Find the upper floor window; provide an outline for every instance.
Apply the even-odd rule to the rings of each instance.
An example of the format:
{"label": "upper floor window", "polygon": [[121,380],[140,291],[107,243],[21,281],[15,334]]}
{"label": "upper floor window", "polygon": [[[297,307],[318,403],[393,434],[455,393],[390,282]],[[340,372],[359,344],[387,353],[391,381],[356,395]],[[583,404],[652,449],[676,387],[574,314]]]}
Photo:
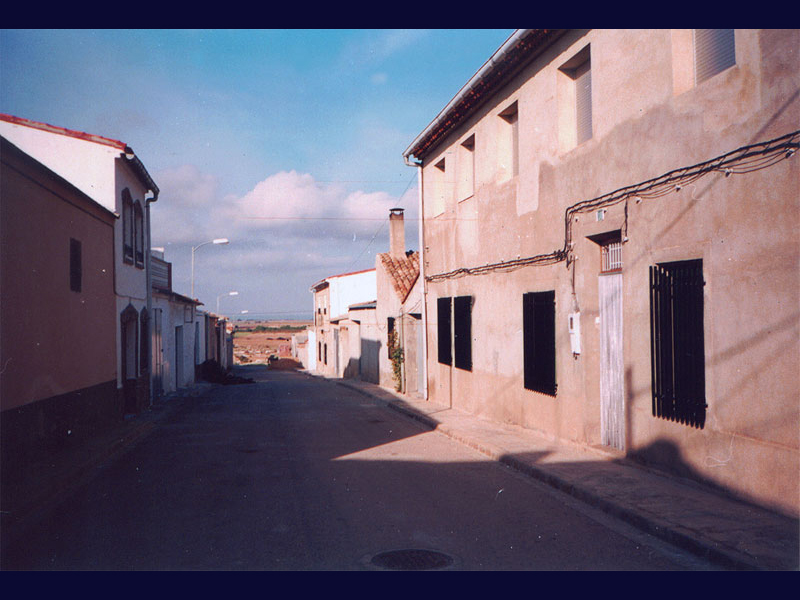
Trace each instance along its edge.
{"label": "upper floor window", "polygon": [[561,66],[559,70],[561,74],[559,86],[559,109],[563,126],[562,137],[562,147],[568,149],[581,144],[593,137],[591,75],[591,67],[590,46],[586,47]]}
{"label": "upper floor window", "polygon": [[733,29],[694,29],[693,34],[695,71],[695,86],[736,64],[735,53],[735,37]]}
{"label": "upper floor window", "polygon": [[460,201],[470,197],[474,194],[475,172],[475,137],[474,133],[461,143],[458,149],[458,200]]}
{"label": "upper floor window", "polygon": [[144,234],[143,213],[141,205],[138,201],[134,205],[134,227],[133,232],[135,247],[135,263],[137,267],[144,268]]}
{"label": "upper floor window", "polygon": [[133,203],[129,190],[125,189],[122,193],[123,207],[122,217],[123,239],[123,260],[128,263],[133,264],[134,260],[134,232]]}
{"label": "upper floor window", "polygon": [[500,137],[500,155],[499,157],[502,171],[501,178],[506,179],[513,178],[519,174],[519,150],[518,105],[516,101],[499,114],[503,122],[503,126]]}
{"label": "upper floor window", "polygon": [[445,209],[445,199],[447,190],[446,171],[446,159],[444,158],[435,163],[434,168],[431,172],[431,191],[430,216],[434,217],[443,213]]}

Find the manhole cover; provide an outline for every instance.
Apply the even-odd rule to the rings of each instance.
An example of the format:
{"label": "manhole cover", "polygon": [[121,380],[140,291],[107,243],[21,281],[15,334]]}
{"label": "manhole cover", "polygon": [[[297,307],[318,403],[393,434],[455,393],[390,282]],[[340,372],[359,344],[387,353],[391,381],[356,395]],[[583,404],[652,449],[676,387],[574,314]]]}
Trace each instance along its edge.
{"label": "manhole cover", "polygon": [[440,552],[430,550],[418,549],[400,549],[381,553],[374,556],[370,561],[372,565],[391,570],[429,570],[442,569],[451,566],[454,562],[453,558]]}

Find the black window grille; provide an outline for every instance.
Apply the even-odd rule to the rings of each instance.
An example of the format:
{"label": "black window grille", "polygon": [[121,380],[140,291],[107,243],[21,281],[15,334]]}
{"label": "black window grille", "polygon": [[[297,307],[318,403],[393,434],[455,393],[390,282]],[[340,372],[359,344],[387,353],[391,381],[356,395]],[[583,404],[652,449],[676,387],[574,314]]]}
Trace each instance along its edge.
{"label": "black window grille", "polygon": [[703,316],[703,280],[702,259],[660,264],[650,267],[651,319],[652,410],[654,416],[703,429],[706,415]]}
{"label": "black window grille", "polygon": [[437,298],[437,326],[438,348],[438,362],[442,364],[452,365],[451,338],[451,309],[452,297]]}
{"label": "black window grille", "polygon": [[523,293],[523,334],[524,356],[524,388],[555,396],[557,391],[556,374],[555,313],[555,295],[554,291]]}
{"label": "black window grille", "polygon": [[465,370],[472,371],[472,362],[471,343],[472,339],[471,330],[471,318],[472,296],[462,296],[454,298],[453,312],[454,314],[454,329],[455,367]]}
{"label": "black window grille", "polygon": [[81,292],[82,286],[82,257],[81,242],[71,238],[70,241],[70,290],[77,292]]}

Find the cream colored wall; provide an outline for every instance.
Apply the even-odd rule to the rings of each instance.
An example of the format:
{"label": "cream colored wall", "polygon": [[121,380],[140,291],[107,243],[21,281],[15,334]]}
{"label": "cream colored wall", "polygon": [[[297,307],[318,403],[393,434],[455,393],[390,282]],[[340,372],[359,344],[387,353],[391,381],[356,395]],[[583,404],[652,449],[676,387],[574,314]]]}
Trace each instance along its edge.
{"label": "cream colored wall", "polygon": [[[736,65],[695,88],[691,73],[691,34],[685,31],[596,30],[566,34],[424,160],[423,199],[426,275],[551,252],[564,245],[564,210],[570,205],[799,129],[800,32],[736,30]],[[800,302],[798,160],[797,156],[758,172],[728,177],[714,173],[676,193],[628,206],[628,240],[624,245],[624,334],[628,451],[650,450],[660,441],[675,446],[682,470],[787,511],[798,509],[798,386]],[[623,227],[625,206],[617,205],[598,224],[593,214],[580,215],[573,231],[576,257],[575,284],[582,319],[583,353],[575,360],[568,344],[567,315],[572,309],[572,272],[562,263],[427,283],[430,398],[505,422],[517,423],[551,435],[592,445],[600,443],[597,282],[600,249],[585,236]],[[700,257],[704,260],[707,421],[702,431],[651,416],[648,267],[654,263]],[[522,293],[556,290],[557,397],[527,391],[522,384]],[[436,297],[473,294],[473,372],[438,365],[436,354]],[[574,147],[564,132],[565,75],[558,68],[589,44],[591,53],[593,139]],[[455,156],[462,141],[475,134],[476,177],[474,195],[459,202]],[[519,112],[520,175],[508,179],[504,125],[498,114],[516,100]],[[444,157],[447,166],[443,213],[438,219],[433,208],[441,191],[435,165]]]}

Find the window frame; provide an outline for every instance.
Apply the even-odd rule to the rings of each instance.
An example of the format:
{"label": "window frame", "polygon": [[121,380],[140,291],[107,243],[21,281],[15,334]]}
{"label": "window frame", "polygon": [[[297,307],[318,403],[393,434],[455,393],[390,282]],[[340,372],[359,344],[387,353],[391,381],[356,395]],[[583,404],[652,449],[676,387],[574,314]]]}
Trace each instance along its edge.
{"label": "window frame", "polygon": [[123,245],[122,252],[124,262],[130,264],[134,264],[134,227],[133,200],[127,187],[122,193],[122,219],[123,237],[122,241]]}
{"label": "window frame", "polygon": [[651,386],[653,416],[702,429],[705,423],[707,410],[705,381],[704,288],[705,284],[702,258],[661,263],[650,266]]}
{"label": "window frame", "polygon": [[467,371],[472,371],[472,317],[473,296],[458,296],[453,298],[453,344],[454,350],[453,362],[455,367]]}
{"label": "window frame", "polygon": [[556,310],[555,290],[523,293],[523,384],[525,389],[555,397],[557,393],[557,354],[555,334]]}

